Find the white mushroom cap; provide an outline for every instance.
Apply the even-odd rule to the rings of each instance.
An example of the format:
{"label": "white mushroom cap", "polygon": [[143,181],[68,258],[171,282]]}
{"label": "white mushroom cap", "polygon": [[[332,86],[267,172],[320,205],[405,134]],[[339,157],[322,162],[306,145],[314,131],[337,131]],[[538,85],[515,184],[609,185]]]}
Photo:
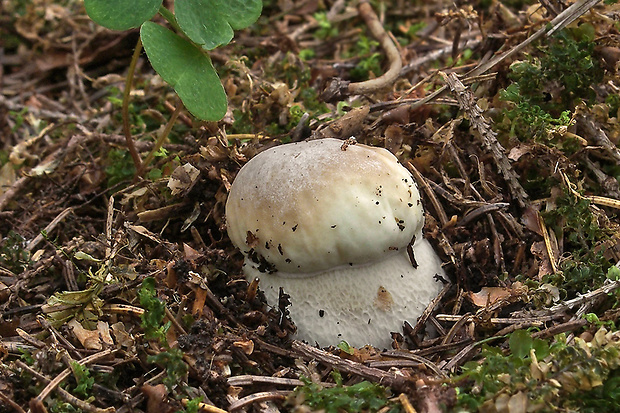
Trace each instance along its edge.
{"label": "white mushroom cap", "polygon": [[[440,261],[422,236],[424,218],[419,194],[412,176],[388,150],[357,144],[344,147],[343,142],[332,138],[312,141],[282,145],[262,152],[251,160],[240,170],[231,188],[226,207],[228,233],[233,243],[240,248],[245,257],[244,271],[249,279],[258,278],[269,303],[276,305],[280,286],[291,296],[291,316],[298,328],[299,338],[325,345],[334,345],[344,339],[354,346],[370,345],[389,346],[391,331],[400,331],[405,318],[413,324],[442,286],[434,277],[443,274]],[[413,268],[406,251],[407,245],[413,241],[417,269]]]}

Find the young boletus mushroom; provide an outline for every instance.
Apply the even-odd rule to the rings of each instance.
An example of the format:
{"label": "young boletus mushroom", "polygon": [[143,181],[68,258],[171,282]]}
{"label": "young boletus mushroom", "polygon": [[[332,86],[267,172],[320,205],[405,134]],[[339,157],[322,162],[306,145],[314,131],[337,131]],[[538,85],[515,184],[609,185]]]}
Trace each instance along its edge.
{"label": "young boletus mushroom", "polygon": [[[277,305],[280,286],[291,298],[290,314],[297,327],[297,338],[324,346],[337,344],[343,339],[356,348],[368,344],[380,347],[389,347],[391,340],[390,332],[401,332],[404,319],[413,324],[441,288],[441,282],[436,279],[444,274],[440,260],[422,234],[424,215],[418,190],[412,176],[388,150],[358,144],[349,145],[338,139],[323,139],[277,146],[260,153],[241,168],[231,187],[226,206],[228,235],[245,256],[244,271],[249,281],[257,277],[270,305]],[[414,263],[410,258],[406,247],[412,243]]]}

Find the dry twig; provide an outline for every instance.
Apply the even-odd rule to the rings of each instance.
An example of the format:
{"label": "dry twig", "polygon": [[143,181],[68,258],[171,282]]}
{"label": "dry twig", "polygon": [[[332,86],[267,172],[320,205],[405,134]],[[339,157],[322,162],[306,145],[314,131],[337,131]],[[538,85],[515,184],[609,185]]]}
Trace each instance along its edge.
{"label": "dry twig", "polygon": [[299,341],[294,340],[291,347],[303,358],[309,360],[315,360],[341,372],[356,375],[375,383],[379,383],[393,388],[398,391],[406,391],[411,389],[412,384],[403,376],[401,376],[375,368],[368,367],[360,363],[338,357],[323,350],[308,345]]}
{"label": "dry twig", "polygon": [[342,99],[344,96],[365,94],[377,91],[393,84],[398,77],[402,67],[402,62],[400,54],[393,41],[383,27],[372,7],[367,1],[361,1],[358,7],[359,15],[363,18],[371,33],[379,42],[386,55],[389,62],[389,68],[384,74],[376,78],[367,81],[356,83],[351,83],[337,79],[333,81],[324,93],[324,98],[328,101]]}
{"label": "dry twig", "polygon": [[477,104],[471,91],[465,87],[454,73],[446,75],[442,75],[457,99],[462,110],[466,111],[473,126],[477,131],[485,148],[490,151],[498,169],[510,187],[513,195],[516,199],[521,207],[525,207],[528,196],[518,180],[518,176],[512,167],[505,153],[505,150],[497,140],[497,134],[492,130],[490,121],[485,118],[482,110]]}

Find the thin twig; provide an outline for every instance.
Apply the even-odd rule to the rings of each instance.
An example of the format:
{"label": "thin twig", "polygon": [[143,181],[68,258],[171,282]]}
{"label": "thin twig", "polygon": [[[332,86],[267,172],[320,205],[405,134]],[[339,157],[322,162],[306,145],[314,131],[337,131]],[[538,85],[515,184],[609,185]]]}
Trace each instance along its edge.
{"label": "thin twig", "polygon": [[420,332],[425,325],[429,317],[434,310],[451,288],[453,284],[447,283],[442,289],[438,295],[432,300],[419,317],[416,324],[409,335],[415,338]]}
{"label": "thin twig", "polygon": [[489,203],[479,207],[466,213],[457,223],[458,226],[465,226],[467,225],[481,216],[497,211],[501,209],[506,208],[511,204],[503,202],[499,202],[497,203]]}
{"label": "thin twig", "polygon": [[[63,390],[59,387],[60,383],[64,380],[71,374],[71,368],[66,368],[52,380],[50,380],[46,387],[41,391],[39,395],[30,401],[31,410],[42,411],[46,411],[43,402],[53,390],[57,390],[61,395]],[[107,349],[97,353],[93,354],[80,360],[77,363],[82,366],[92,363],[113,354],[115,350]],[[103,409],[93,408],[97,411],[102,412],[108,412],[113,411],[113,408]],[[15,363],[22,363],[18,361]]]}
{"label": "thin twig", "polygon": [[[403,67],[398,76],[402,77],[415,70],[419,70],[419,67],[429,62],[433,62],[437,60],[443,56],[450,54],[453,48],[453,44],[451,44],[441,49],[435,50],[422,56],[415,59]],[[459,47],[461,50],[467,48],[471,49],[478,46],[482,41],[481,39],[469,39],[460,43]],[[478,35],[481,33],[475,33]]]}
{"label": "thin twig", "polygon": [[562,29],[585,13],[602,0],[579,0],[566,9],[556,17],[548,24],[544,26],[531,36],[507,52],[499,55],[495,56],[487,62],[473,69],[468,75],[473,76],[481,74],[485,72],[509,57],[517,53],[530,44],[544,35],[548,37],[553,35],[557,31]]}
{"label": "thin twig", "polygon": [[605,284],[601,287],[593,291],[588,292],[573,299],[562,302],[549,308],[548,310],[550,313],[554,313],[565,310],[570,309],[574,307],[579,306],[586,302],[608,294],[611,292],[620,288],[620,280],[612,281],[606,280]]}
{"label": "thin twig", "polygon": [[430,188],[429,184],[424,176],[420,174],[420,173],[411,162],[407,162],[408,169],[411,171],[418,185],[422,188],[424,192],[427,196],[435,211],[439,219],[439,221],[442,227],[445,226],[448,221],[448,218],[443,207],[435,195],[434,191]]}
{"label": "thin twig", "polygon": [[[92,413],[110,413],[115,412],[114,406],[103,409],[95,406],[74,396],[70,393],[59,386],[55,390],[62,399],[68,403],[84,411]],[[36,379],[44,383],[48,384],[52,381],[42,374],[22,362],[18,360],[16,361],[16,365],[32,374]]]}
{"label": "thin twig", "polygon": [[26,246],[25,250],[32,251],[40,242],[44,240],[45,236],[42,233],[48,234],[61,222],[70,214],[74,211],[72,207],[69,207],[64,210],[58,215],[46,226],[44,230],[31,241]]}
{"label": "thin twig", "polygon": [[472,357],[474,353],[480,345],[499,338],[504,338],[499,336],[497,337],[493,337],[480,341],[475,342],[468,345],[464,348],[458,353],[447,363],[441,367],[442,370],[447,371],[453,371],[459,366]]}
{"label": "thin twig", "polygon": [[[412,362],[419,364],[423,364],[435,373],[439,377],[443,378],[447,378],[444,372],[441,371],[434,363],[427,359],[419,355],[408,352],[405,353],[401,352],[396,353],[390,352],[385,352],[381,354],[384,356],[393,357],[404,358]],[[379,363],[392,363],[388,361],[371,361],[368,366],[375,367],[379,367],[383,366]]]}
{"label": "thin twig", "polygon": [[159,136],[154,146],[150,152],[142,163],[139,171],[138,172],[138,176],[142,176],[146,169],[157,153],[162,147],[164,142],[170,133],[175,123],[183,108],[183,104],[179,102],[164,129]]}
{"label": "thin twig", "polygon": [[[240,375],[227,378],[227,383],[231,386],[245,386],[257,384],[269,384],[274,385],[295,387],[298,386],[303,386],[304,382],[300,380],[280,377],[263,376],[253,375]],[[321,385],[326,386],[330,385],[330,383],[321,383]]]}
{"label": "thin twig", "polygon": [[7,404],[9,406],[13,408],[16,412],[21,413],[26,413],[26,412],[21,406],[4,394],[5,393],[0,392],[0,400]]}
{"label": "thin twig", "polygon": [[580,319],[572,320],[565,323],[560,324],[551,327],[544,330],[533,333],[531,337],[536,338],[545,339],[566,332],[572,332],[589,323],[586,319],[582,318]]}
{"label": "thin twig", "polygon": [[586,116],[585,114],[578,117],[578,124],[584,128],[587,137],[595,144],[603,148],[608,154],[612,156],[616,163],[620,163],[620,149],[612,142],[604,131],[598,126],[595,123],[591,118],[591,116]]}
{"label": "thin twig", "polygon": [[30,177],[24,176],[11,183],[13,184],[0,195],[0,211],[3,211],[8,202],[17,194],[18,194],[28,181]]}
{"label": "thin twig", "polygon": [[137,177],[142,170],[142,162],[139,154],[135,146],[131,133],[129,121],[129,108],[130,94],[136,66],[142,50],[142,44],[141,39],[138,39],[128,70],[123,97],[122,108],[123,130],[125,137],[127,147],[133,160],[136,171],[136,175]]}
{"label": "thin twig", "polygon": [[[552,321],[565,316],[562,314],[553,314],[547,316],[525,317],[493,317],[485,320],[485,322],[493,324],[510,324],[521,323],[525,322],[533,324],[543,324],[547,322]],[[435,316],[439,321],[450,322],[457,322],[463,318],[463,315],[438,314]]]}

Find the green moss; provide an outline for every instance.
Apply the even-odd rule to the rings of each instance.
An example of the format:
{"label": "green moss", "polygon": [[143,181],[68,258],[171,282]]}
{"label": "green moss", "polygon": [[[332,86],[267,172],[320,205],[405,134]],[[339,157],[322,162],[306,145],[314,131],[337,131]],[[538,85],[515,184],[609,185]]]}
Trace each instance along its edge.
{"label": "green moss", "polygon": [[382,55],[377,52],[373,52],[379,44],[376,40],[370,40],[367,36],[361,35],[355,47],[346,54],[347,57],[352,57],[359,58],[359,60],[354,68],[349,73],[350,80],[355,82],[367,80],[371,73],[376,76],[381,74],[381,65]]}
{"label": "green moss", "polygon": [[138,293],[139,300],[144,312],[141,316],[142,321],[141,325],[145,332],[146,338],[158,340],[163,343],[166,343],[165,336],[166,332],[170,326],[170,322],[165,325],[163,323],[165,315],[165,305],[156,295],[154,277],[145,278]]}
{"label": "green moss", "polygon": [[[576,407],[600,404],[597,396],[603,393],[609,380],[608,388],[617,383],[620,363],[620,345],[618,341],[620,334],[601,328],[596,333],[593,340],[589,343],[577,337],[569,343],[563,334],[550,341],[533,338],[528,331],[520,330],[512,333],[509,338],[509,352],[504,352],[499,348],[483,345],[480,360],[468,362],[463,366],[462,374],[453,378],[458,384],[457,406],[472,411],[493,411],[496,403],[501,404],[514,397],[524,403],[528,411],[574,411]],[[610,411],[618,410],[616,405],[603,402],[605,406],[615,406]],[[619,392],[613,391],[615,398]]]}
{"label": "green moss", "polygon": [[541,213],[545,224],[551,228],[556,235],[564,240],[564,250],[571,252],[560,263],[560,273],[546,275],[542,281],[552,283],[567,293],[583,292],[600,287],[607,277],[607,273],[612,264],[603,255],[603,251],[597,251],[597,247],[610,237],[610,233],[600,221],[599,217],[593,213],[590,207],[590,201],[566,192],[555,199],[555,209]]}
{"label": "green moss", "polygon": [[610,118],[613,117],[618,117],[618,112],[620,109],[620,95],[618,94],[610,94],[606,97],[605,102],[609,108],[609,110],[608,114]]}
{"label": "green moss", "polygon": [[390,392],[384,387],[367,381],[363,381],[350,386],[343,386],[341,375],[335,371],[331,374],[336,383],[336,387],[322,387],[320,384],[314,383],[306,377],[301,377],[304,385],[296,388],[294,393],[296,402],[309,406],[313,411],[322,410],[326,413],[355,412],[375,412],[380,410],[386,413],[395,413],[400,411],[400,407],[395,403],[389,400]]}
{"label": "green moss", "polygon": [[561,128],[570,125],[572,112],[581,101],[591,105],[597,96],[593,86],[603,81],[603,71],[594,55],[594,28],[588,24],[583,24],[577,28],[561,31],[547,44],[537,46],[538,57],[530,56],[527,60],[513,63],[509,77],[513,82],[500,92],[500,100],[512,103],[504,111],[505,120],[498,125],[506,133],[523,141],[531,139],[556,147],[570,154],[578,150],[579,146],[573,137],[565,138]]}
{"label": "green moss", "polygon": [[73,390],[75,394],[83,398],[88,398],[91,394],[92,388],[95,382],[95,378],[91,376],[90,372],[87,367],[80,364],[72,360],[71,366],[77,385]]}
{"label": "green moss", "polygon": [[108,180],[108,187],[111,187],[123,181],[131,181],[135,173],[135,168],[131,156],[127,150],[113,149],[108,154],[105,170]]}

